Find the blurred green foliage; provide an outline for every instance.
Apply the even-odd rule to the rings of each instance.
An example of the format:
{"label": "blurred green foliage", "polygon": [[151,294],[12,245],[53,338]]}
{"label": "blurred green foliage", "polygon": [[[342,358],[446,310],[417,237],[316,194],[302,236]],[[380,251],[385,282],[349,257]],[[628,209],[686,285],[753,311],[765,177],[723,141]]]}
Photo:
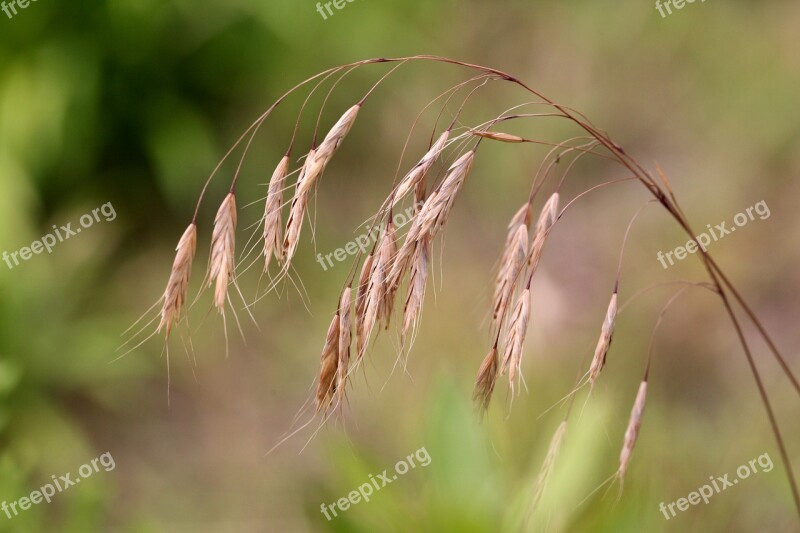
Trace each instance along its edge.
{"label": "blurred green foliage", "polygon": [[[618,250],[619,232],[597,235],[598,219],[619,230],[636,198],[599,195],[547,254],[539,297],[558,309],[535,324],[525,369],[529,387],[509,410],[504,389],[484,421],[470,407],[471,383],[487,342],[477,309],[507,217],[515,210],[535,159],[515,160],[510,151],[491,146],[471,181],[442,261],[446,279],[426,305],[423,330],[410,362],[413,381],[392,370],[393,348],[384,338],[351,398],[353,416],[322,429],[299,457],[306,433],[264,458],[303,403],[333,300],[349,268],[343,265],[323,275],[306,249],[297,265],[310,295],[311,318],[297,297],[266,299],[245,345],[232,336],[232,356],[225,361],[220,320],[197,311],[196,368],[186,360],[180,341],[172,344],[173,404],[166,406],[166,374],[161,344],[154,339],[115,364],[120,335],[163,291],[173,246],[190,218],[203,181],[245,128],[276,98],[299,81],[327,67],[368,57],[437,53],[510,71],[560,101],[583,110],[646,164],[658,159],[667,170],[687,209],[703,226],[766,197],[774,215],[769,224],[719,246],[719,254],[764,311],[783,346],[789,344],[798,293],[795,211],[800,155],[796,33],[800,11],[792,2],[707,1],[662,19],[651,4],[628,0],[617,2],[356,1],[325,22],[310,2],[258,2],[119,0],[55,2],[40,0],[10,20],[0,13],[0,249],[11,252],[110,200],[120,216],[11,270],[0,262],[0,501],[23,497],[46,481],[110,449],[119,467],[9,521],[0,514],[0,531],[516,531],[561,411],[537,417],[565,394],[598,325]],[[572,427],[539,511],[528,526],[535,531],[789,531],[797,524],[780,467],[666,523],[656,507],[766,451],[778,457],[745,366],[717,307],[698,297],[665,325],[643,432],[621,499],[614,505],[617,487],[588,496],[613,470],[658,301],[634,312],[616,340],[608,377]],[[413,115],[459,74],[456,69],[425,66],[406,68],[382,88],[320,190],[317,251],[333,250],[347,240],[385,194]],[[243,197],[252,201],[286,145],[301,98],[293,98],[261,133],[244,168]],[[433,460],[331,522],[324,520],[318,505],[340,497],[422,445]],[[660,272],[654,252],[680,243],[680,232],[664,228],[663,220],[643,223],[649,240],[634,245],[629,295]],[[354,74],[331,99],[323,124],[368,89],[380,71]],[[767,375],[794,451],[800,432],[786,385],[772,368]],[[201,249],[206,248],[211,219],[234,167],[226,164],[201,211]],[[525,96],[493,87],[477,95],[479,112],[500,112]],[[534,133],[559,136],[567,131],[550,124]],[[596,179],[597,167],[577,168],[582,180]],[[300,128],[303,136],[313,130],[314,107]],[[201,276],[205,254],[201,250],[195,268]],[[689,265],[679,275],[703,274]]]}

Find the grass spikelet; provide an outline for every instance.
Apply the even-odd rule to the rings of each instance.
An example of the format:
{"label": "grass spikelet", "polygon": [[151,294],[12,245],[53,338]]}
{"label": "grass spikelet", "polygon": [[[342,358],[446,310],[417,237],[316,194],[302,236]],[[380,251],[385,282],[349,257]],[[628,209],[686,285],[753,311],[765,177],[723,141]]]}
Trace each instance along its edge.
{"label": "grass spikelet", "polygon": [[427,201],[421,212],[423,233],[429,233],[433,235],[446,224],[455,199],[471,169],[473,164],[475,152],[471,149],[451,165],[445,178],[439,187],[437,196],[432,195],[428,200],[432,200],[428,212],[423,212],[429,204]]}
{"label": "grass spikelet", "polygon": [[377,322],[382,319],[388,323],[393,303],[387,293],[389,285],[388,280],[389,269],[396,250],[395,234],[393,230],[393,224],[389,222],[382,235],[377,252],[372,262],[366,294],[366,299],[364,311],[358,358],[363,356],[373,329]]}
{"label": "grass spikelet", "polygon": [[284,243],[285,255],[287,264],[295,254],[308,202],[308,196],[353,125],[361,105],[354,105],[336,123],[319,146],[309,152],[297,181],[289,215]]}
{"label": "grass spikelet", "polygon": [[316,149],[311,149],[305,160],[304,164],[300,172],[295,189],[295,193],[291,203],[289,216],[286,227],[285,236],[283,244],[285,261],[285,268],[288,267],[296,251],[308,201],[307,194],[300,194],[303,189],[303,185],[307,180],[316,153]]}
{"label": "grass spikelet", "polygon": [[317,413],[327,411],[336,392],[336,385],[337,371],[339,359],[339,349],[340,337],[339,333],[340,321],[340,316],[338,310],[330,324],[321,356],[321,366],[318,386],[316,394]]}
{"label": "grass spikelet", "polygon": [[552,438],[546,455],[537,478],[526,516],[526,522],[533,514],[537,508],[545,489],[550,476],[562,447],[566,433],[568,424],[565,419],[558,427]]}
{"label": "grass spikelet", "polygon": [[530,222],[530,204],[526,202],[512,219],[507,229],[509,229],[495,282],[495,289],[493,299],[493,319],[495,327],[499,326],[498,322],[503,310],[507,305],[514,291],[515,281],[522,278],[521,271],[526,261],[528,253],[528,226]]}
{"label": "grass spikelet", "polygon": [[647,390],[647,380],[643,380],[640,385],[630,417],[624,438],[624,443],[621,451],[619,460],[620,464],[616,475],[621,487],[631,459],[633,451],[637,441],[641,425],[646,400]]}
{"label": "grass spikelet", "polygon": [[404,309],[403,325],[401,335],[401,346],[404,345],[406,336],[412,328],[416,330],[424,300],[426,285],[428,276],[431,250],[431,239],[426,237],[420,242],[416,248],[411,271],[409,287]]}
{"label": "grass spikelet", "polygon": [[480,367],[476,381],[473,396],[474,399],[482,411],[487,410],[489,405],[494,388],[496,384],[498,373],[498,351],[495,345],[484,359]]}
{"label": "grass spikelet", "polygon": [[193,222],[187,228],[180,239],[176,249],[176,254],[166,288],[163,297],[163,304],[161,312],[161,319],[157,330],[158,334],[166,327],[165,334],[167,339],[174,324],[180,320],[181,313],[185,305],[193,259],[196,251],[197,231],[197,226]]}
{"label": "grass spikelet", "polygon": [[214,304],[220,312],[223,312],[227,295],[228,286],[232,278],[234,263],[235,241],[235,233],[237,222],[236,202],[234,193],[229,193],[222,202],[215,219],[211,247],[211,256],[209,265],[208,286],[216,282],[214,294]]}
{"label": "grass spikelet", "polygon": [[[424,235],[421,231],[420,216],[422,209],[412,222],[403,244],[399,249],[392,263],[388,276],[388,285],[394,287],[399,287],[403,277],[410,266],[413,257],[419,241]],[[434,192],[429,199],[433,197],[436,193]]]}
{"label": "grass spikelet", "polygon": [[337,404],[341,407],[343,404],[348,374],[351,349],[351,337],[352,333],[351,314],[351,299],[352,291],[350,287],[346,287],[343,292],[340,300],[339,309],[339,326],[337,364],[336,390],[337,400]]}
{"label": "grass spikelet", "polygon": [[603,323],[593,359],[590,366],[589,375],[589,381],[592,388],[606,362],[606,357],[612,341],[615,327],[617,311],[617,293],[616,288],[610,300],[605,319]]}
{"label": "grass spikelet", "polygon": [[530,288],[526,288],[519,296],[509,326],[509,330],[505,345],[505,353],[502,366],[502,374],[508,372],[509,378],[509,383],[513,395],[514,387],[514,381],[521,369],[521,360],[528,324],[530,313]]}
{"label": "grass spikelet", "polygon": [[282,241],[282,227],[281,214],[283,190],[289,166],[289,155],[282,158],[270,179],[267,198],[265,205],[263,236],[264,240],[264,255],[265,259],[264,272],[268,270],[273,254],[279,263],[284,257]]}
{"label": "grass spikelet", "polygon": [[327,164],[341,145],[341,144],[350,131],[357,117],[358,113],[361,108],[361,104],[356,104],[347,110],[333,126],[319,146],[315,157],[326,164]]}
{"label": "grass spikelet", "polygon": [[471,169],[475,152],[471,150],[466,153],[450,166],[446,176],[440,185],[426,200],[415,217],[410,227],[405,240],[397,254],[389,273],[389,283],[393,286],[399,285],[402,278],[409,266],[417,245],[424,237],[433,238],[436,234],[446,223],[456,197]]}
{"label": "grass spikelet", "polygon": [[344,114],[331,129],[322,142],[313,153],[308,156],[304,175],[302,180],[298,180],[296,193],[296,197],[308,194],[316,184],[330,161],[351,129],[355,121],[360,109],[360,105],[355,105],[348,110]]}
{"label": "grass spikelet", "polygon": [[394,305],[395,295],[398,286],[390,283],[389,272],[393,261],[397,253],[397,240],[395,228],[390,216],[379,250],[379,257],[381,273],[380,274],[383,287],[381,291],[382,296],[378,312],[378,319],[383,321],[386,329],[388,329],[390,320]]}
{"label": "grass spikelet", "polygon": [[536,227],[529,260],[530,276],[533,276],[538,266],[539,261],[541,257],[546,239],[550,229],[556,221],[558,215],[559,193],[554,193],[547,201],[540,214]]}
{"label": "grass spikelet", "polygon": [[413,189],[419,184],[422,183],[430,170],[435,163],[446,144],[449,137],[449,131],[444,131],[418,163],[408,172],[397,187],[394,193],[393,205],[397,203],[401,200]]}
{"label": "grass spikelet", "polygon": [[524,138],[515,135],[504,133],[499,132],[477,131],[470,132],[475,136],[489,139],[507,143],[519,143],[526,142]]}
{"label": "grass spikelet", "polygon": [[366,341],[364,334],[364,324],[367,299],[367,293],[369,285],[370,275],[372,271],[373,255],[369,253],[364,261],[359,279],[356,298],[355,315],[356,351],[359,357],[363,354]]}

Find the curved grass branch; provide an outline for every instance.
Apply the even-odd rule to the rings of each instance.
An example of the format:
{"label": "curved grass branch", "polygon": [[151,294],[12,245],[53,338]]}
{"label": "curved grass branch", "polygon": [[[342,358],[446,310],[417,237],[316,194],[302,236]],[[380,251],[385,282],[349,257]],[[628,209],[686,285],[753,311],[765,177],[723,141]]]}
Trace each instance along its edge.
{"label": "curved grass branch", "polygon": [[[800,515],[800,497],[789,457],[767,393],[740,321],[733,307],[732,299],[742,307],[799,395],[800,383],[760,320],[713,258],[697,241],[686,216],[680,207],[665,175],[658,168],[661,184],[634,158],[630,155],[605,132],[596,127],[585,115],[545,96],[519,79],[500,70],[436,55],[416,55],[396,58],[375,58],[351,63],[323,71],[298,84],[282,96],[259,117],[241,136],[225,155],[203,185],[192,220],[195,225],[200,206],[209,184],[224,163],[246,138],[247,142],[232,181],[232,193],[245,157],[260,127],[276,107],[295,91],[315,80],[322,78],[317,87],[333,74],[346,71],[339,80],[360,66],[382,63],[399,63],[374,84],[361,103],[395,70],[407,62],[424,61],[453,65],[476,71],[487,78],[510,82],[539,99],[535,104],[548,105],[559,112],[549,114],[568,119],[588,134],[592,142],[578,147],[568,147],[565,153],[574,150],[582,152],[570,162],[565,175],[581,156],[589,154],[610,158],[628,170],[631,177],[594,186],[572,200],[557,216],[540,218],[541,227],[537,227],[537,238],[543,239],[564,211],[577,199],[596,188],[628,179],[638,180],[699,247],[698,257],[706,270],[713,288],[718,294],[733,325],[762,400],[788,476],[795,504]],[[452,141],[460,140],[459,159],[426,199],[409,231],[403,250],[409,253],[425,239],[432,238],[444,225],[458,191],[466,178],[476,149],[487,135],[475,134],[480,139],[464,154],[463,149],[476,129],[469,130]],[[352,124],[353,117],[345,124],[340,121],[323,144],[328,143],[326,157],[310,161],[315,165],[313,177],[318,177]],[[303,190],[296,193],[297,210],[293,238],[285,267],[287,271],[302,224],[307,190],[315,184],[315,179],[308,179]],[[402,268],[397,276],[392,275],[393,286],[386,285],[376,291],[382,298],[395,292],[403,275]],[[502,121],[514,118],[531,118],[548,114],[519,114],[499,117],[478,127],[487,128]],[[509,142],[523,142],[564,146],[502,134],[494,134],[494,139]],[[393,247],[383,241],[375,250],[381,249],[387,262],[393,259]],[[519,325],[527,322],[526,310],[519,303],[514,314]],[[521,295],[529,297],[529,287],[536,265],[529,265],[527,269],[529,276]],[[542,169],[541,165],[532,185],[531,201],[538,187],[536,182]],[[558,162],[557,158],[547,166],[542,182],[546,180],[551,168]],[[540,254],[543,241],[537,243],[535,238],[532,250]],[[595,153],[595,144],[607,149],[608,155]],[[386,284],[382,273],[374,272],[381,284]],[[391,198],[387,212],[378,214],[391,216]],[[485,82],[472,90],[467,99],[482,86]],[[327,92],[326,101],[339,81]],[[461,112],[460,108],[450,129],[452,129]],[[551,197],[557,206],[558,192]]]}

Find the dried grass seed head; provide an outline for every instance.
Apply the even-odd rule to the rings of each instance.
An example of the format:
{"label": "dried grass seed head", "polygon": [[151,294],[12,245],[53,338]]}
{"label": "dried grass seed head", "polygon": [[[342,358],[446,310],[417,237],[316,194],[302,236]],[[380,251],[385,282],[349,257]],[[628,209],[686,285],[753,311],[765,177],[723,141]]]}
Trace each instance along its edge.
{"label": "dried grass seed head", "polygon": [[393,205],[400,201],[413,189],[423,181],[445,147],[449,136],[449,131],[444,131],[423,157],[406,175],[401,181],[395,190],[394,194]]}
{"label": "dried grass seed head", "polygon": [[168,337],[174,324],[178,322],[185,304],[194,256],[196,251],[197,233],[196,225],[192,223],[185,230],[176,248],[176,254],[164,294],[160,321],[157,331],[161,332],[162,328],[166,328],[166,336]]}
{"label": "dried grass seed head", "polygon": [[617,302],[618,298],[616,290],[611,297],[596,348],[589,372],[589,381],[593,387],[599,375],[605,364],[607,355],[612,341],[615,328],[617,311]]}
{"label": "dried grass seed head", "polygon": [[292,200],[283,243],[285,261],[287,267],[295,253],[301,232],[308,200],[308,196],[307,192],[310,188],[305,188],[304,183],[308,182],[307,175],[308,177],[317,150],[312,148],[307,156],[301,169],[295,187],[295,192]]}
{"label": "dried grass seed head", "polygon": [[505,353],[502,368],[502,373],[508,372],[509,378],[509,383],[513,393],[514,388],[514,382],[518,374],[521,370],[521,361],[528,325],[530,314],[530,289],[526,288],[520,293],[509,325],[509,329],[505,345]]}
{"label": "dried grass seed head", "polygon": [[507,143],[520,143],[525,142],[525,139],[516,135],[509,134],[500,132],[478,131],[474,131],[471,133],[475,136],[489,139]]}
{"label": "dried grass seed head", "polygon": [[537,479],[528,512],[528,517],[536,510],[543,494],[563,444],[567,429],[567,422],[565,419],[558,427],[551,440],[548,450]]}
{"label": "dried grass seed head", "polygon": [[339,336],[340,318],[338,311],[333,318],[329,326],[321,356],[321,366],[317,391],[316,395],[317,409],[317,413],[327,410],[336,392],[336,381],[339,358],[339,344],[340,340]]}
{"label": "dried grass seed head", "polygon": [[364,261],[359,279],[356,298],[355,317],[356,343],[356,351],[359,357],[363,354],[366,343],[364,332],[364,326],[370,276],[372,272],[373,254],[369,253]]}
{"label": "dried grass seed head", "polygon": [[473,395],[474,399],[483,410],[489,409],[488,408],[497,379],[499,367],[498,352],[497,347],[492,348],[482,362],[478,374]]}
{"label": "dried grass seed head", "polygon": [[346,287],[342,294],[339,305],[338,359],[337,368],[338,373],[336,387],[339,403],[341,406],[346,390],[346,385],[349,368],[352,328],[351,319],[351,299],[352,291],[350,287]]}
{"label": "dried grass seed head", "polygon": [[617,474],[618,479],[622,482],[629,466],[633,451],[636,444],[641,426],[643,414],[645,406],[647,391],[647,380],[641,382],[630,417],[624,438],[624,443],[620,455],[620,462]]}
{"label": "dried grass seed head", "polygon": [[211,247],[211,256],[209,265],[208,286],[216,282],[214,294],[214,304],[221,313],[224,308],[229,284],[232,278],[235,261],[235,234],[237,222],[237,214],[235,197],[234,193],[229,193],[222,202],[215,218]]}
{"label": "dried grass seed head", "polygon": [[417,245],[412,264],[409,287],[404,308],[404,316],[401,337],[401,345],[403,345],[407,334],[412,327],[415,329],[420,316],[424,299],[430,263],[431,245],[431,239],[426,237]]}
{"label": "dried grass seed head", "polygon": [[550,230],[556,221],[558,216],[559,194],[554,192],[544,206],[537,221],[533,242],[531,246],[531,252],[529,262],[530,272],[529,276],[533,276],[538,266],[543,251],[544,245]]}
{"label": "dried grass seed head", "polygon": [[297,190],[297,195],[304,194],[308,194],[314,186],[322,174],[330,161],[351,129],[357,117],[361,105],[355,105],[349,109],[344,114],[331,129],[317,148],[310,153],[307,159],[307,163],[302,181],[298,181]]}
{"label": "dried grass seed head", "polygon": [[510,230],[501,258],[497,276],[495,282],[495,289],[493,299],[493,319],[495,323],[495,327],[499,326],[498,322],[514,291],[515,287],[524,279],[523,271],[528,253],[528,227],[524,224],[518,224]]}
{"label": "dried grass seed head", "polygon": [[359,358],[363,355],[374,327],[378,321],[382,319],[388,323],[393,302],[389,300],[387,292],[389,287],[388,278],[392,260],[396,252],[395,236],[391,222],[388,223],[381,237],[376,254],[372,262],[366,294],[366,302],[364,312],[364,318],[362,326],[362,344],[359,350]]}
{"label": "dried grass seed head", "polygon": [[272,255],[280,262],[283,258],[282,227],[281,212],[283,204],[283,190],[288,172],[290,160],[288,155],[283,157],[274,171],[269,183],[267,199],[265,203],[264,224],[263,236],[264,240],[265,271],[267,272]]}

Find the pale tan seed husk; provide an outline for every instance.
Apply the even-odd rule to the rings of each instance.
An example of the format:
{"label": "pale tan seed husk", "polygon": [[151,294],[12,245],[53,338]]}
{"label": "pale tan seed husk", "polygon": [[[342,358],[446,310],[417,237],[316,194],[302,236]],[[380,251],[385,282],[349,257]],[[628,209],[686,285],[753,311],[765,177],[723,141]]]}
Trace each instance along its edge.
{"label": "pale tan seed husk", "polygon": [[174,324],[180,320],[181,314],[185,305],[189,282],[191,274],[192,264],[196,249],[197,235],[197,227],[193,222],[185,230],[176,248],[176,254],[164,294],[160,323],[156,331],[160,332],[166,327],[166,336],[168,337]]}

